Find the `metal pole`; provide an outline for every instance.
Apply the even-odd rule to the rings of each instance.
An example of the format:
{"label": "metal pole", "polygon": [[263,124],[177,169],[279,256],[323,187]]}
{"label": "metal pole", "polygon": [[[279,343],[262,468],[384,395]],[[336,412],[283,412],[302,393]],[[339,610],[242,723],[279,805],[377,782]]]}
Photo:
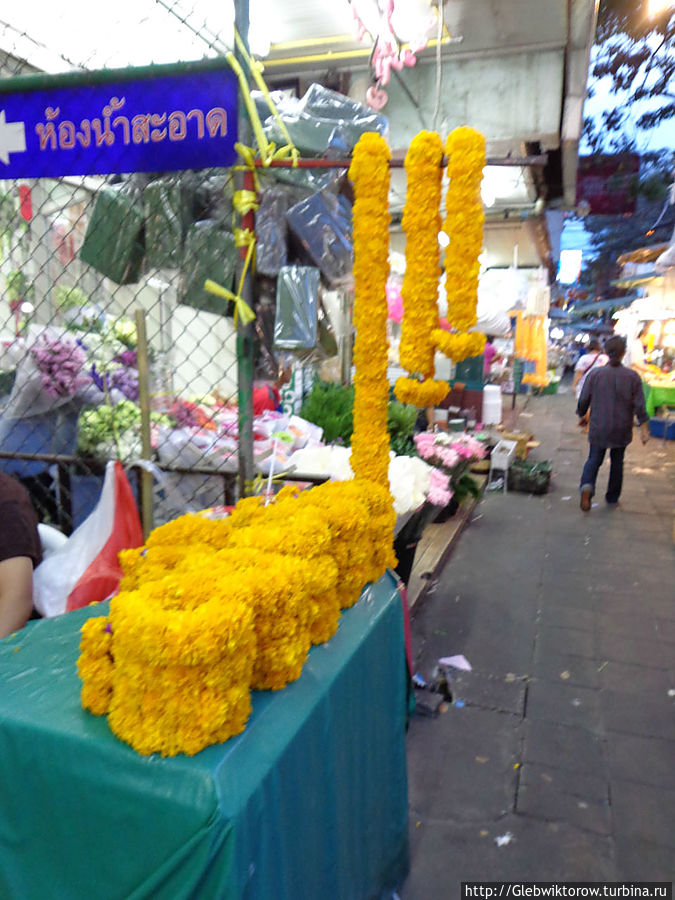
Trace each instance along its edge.
{"label": "metal pole", "polygon": [[[150,401],[148,347],[145,317],[145,312],[141,309],[135,309],[135,320],[137,335],[137,361],[139,381],[139,403],[141,415],[141,440],[142,446],[141,459],[151,460],[152,455],[150,421]],[[143,467],[141,474],[141,517],[144,537],[146,540],[153,527],[153,475]]]}
{"label": "metal pole", "polygon": [[[252,322],[244,326],[240,318],[238,323],[237,336],[238,408],[239,450],[239,497],[246,496],[246,482],[252,480],[254,475],[253,456],[253,357],[254,335]],[[235,18],[235,27],[244,45],[248,50],[249,14],[249,0],[235,0],[234,6]],[[246,113],[244,104],[240,101],[238,113],[238,141],[245,146],[250,145],[251,129]],[[236,189],[241,190],[254,190],[254,179],[252,173],[238,171],[236,175]],[[252,307],[252,284],[250,274],[246,275],[241,294],[243,300]],[[246,255],[246,248],[242,247],[238,258],[236,278],[239,283]],[[241,228],[254,230],[254,217],[251,211],[242,217]],[[241,67],[246,70],[245,63],[238,49],[234,50]]]}

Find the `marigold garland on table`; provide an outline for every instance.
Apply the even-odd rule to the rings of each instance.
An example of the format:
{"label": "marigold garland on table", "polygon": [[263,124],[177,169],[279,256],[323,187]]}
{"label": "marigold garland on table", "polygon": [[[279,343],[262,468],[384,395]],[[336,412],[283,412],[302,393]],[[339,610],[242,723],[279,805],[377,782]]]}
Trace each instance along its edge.
{"label": "marigold garland on table", "polygon": [[444,229],[450,241],[445,253],[444,262],[448,308],[447,318],[456,333],[449,334],[440,329],[433,331],[433,339],[439,350],[456,362],[481,353],[484,349],[485,339],[484,335],[468,333],[477,321],[477,293],[480,268],[478,258],[482,248],[484,215],[480,189],[485,163],[485,139],[478,131],[464,126],[452,131],[446,140],[447,168],[449,183],[446,199],[446,215]]}
{"label": "marigold garland on table", "polygon": [[353,152],[352,162],[348,173],[354,187],[353,226],[354,264],[353,268],[355,297],[354,322],[356,333],[353,358],[356,370],[351,463],[356,478],[388,484],[389,444],[386,438],[388,400],[386,323],[387,319],[386,282],[389,269],[388,259],[390,218],[388,200],[391,153],[384,138],[372,131],[361,136]]}
{"label": "marigold garland on table", "polygon": [[439,211],[442,182],[442,163],[443,148],[439,134],[423,131],[414,137],[405,158],[407,189],[402,224],[406,237],[406,266],[402,288],[404,310],[399,351],[400,363],[414,377],[397,379],[395,393],[399,401],[420,407],[438,405],[448,392],[448,383],[432,381],[435,373],[434,356],[435,348],[430,335],[438,323],[438,308],[437,293],[439,262],[438,234],[441,228],[441,219]]}

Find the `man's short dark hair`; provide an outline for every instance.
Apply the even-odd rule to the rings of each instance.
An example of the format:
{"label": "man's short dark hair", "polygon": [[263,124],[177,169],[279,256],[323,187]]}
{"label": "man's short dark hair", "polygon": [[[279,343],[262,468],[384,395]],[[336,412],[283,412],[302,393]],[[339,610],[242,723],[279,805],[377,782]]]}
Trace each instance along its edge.
{"label": "man's short dark hair", "polygon": [[610,358],[616,360],[620,360],[626,352],[626,341],[624,337],[619,335],[614,335],[607,340],[605,344],[605,351]]}

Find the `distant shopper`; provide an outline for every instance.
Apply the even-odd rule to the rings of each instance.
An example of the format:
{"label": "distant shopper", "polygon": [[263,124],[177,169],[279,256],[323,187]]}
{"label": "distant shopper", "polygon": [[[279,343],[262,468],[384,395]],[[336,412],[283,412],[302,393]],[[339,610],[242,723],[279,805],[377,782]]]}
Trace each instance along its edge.
{"label": "distant shopper", "polygon": [[491,365],[494,358],[497,352],[492,340],[494,340],[492,336],[487,336],[484,352],[484,376],[487,377],[490,375]]}
{"label": "distant shopper", "polygon": [[292,369],[290,364],[279,368],[277,379],[262,382],[255,385],[252,392],[253,398],[253,412],[254,416],[259,416],[265,411],[281,411],[281,389],[291,381]]}
{"label": "distant shopper", "polygon": [[638,334],[631,342],[626,355],[625,364],[633,369],[642,377],[647,371],[647,363],[645,357],[645,347],[647,340],[649,329],[649,325],[643,325]]}
{"label": "distant shopper", "polygon": [[24,626],[32,614],[33,569],[42,560],[41,545],[37,527],[37,517],[28,493],[20,483],[9,475],[0,472],[0,637],[4,637]]}
{"label": "distant shopper", "polygon": [[580,486],[581,494],[580,506],[583,511],[590,510],[598,472],[608,448],[610,452],[610,471],[605,499],[608,504],[617,505],[621,493],[623,477],[623,464],[625,449],[632,439],[633,421],[636,415],[641,428],[642,444],[646,443],[649,437],[648,422],[641,380],[637,373],[621,364],[626,348],[625,337],[613,336],[604,344],[609,360],[609,364],[591,371],[585,381],[577,407],[577,414],[582,418],[590,408],[589,441],[589,455],[583,469]]}
{"label": "distant shopper", "polygon": [[574,369],[574,377],[573,384],[575,391],[575,396],[578,402],[585,381],[587,376],[592,369],[606,365],[609,360],[608,356],[603,352],[599,340],[595,339],[591,339],[588,345],[587,350],[578,360]]}

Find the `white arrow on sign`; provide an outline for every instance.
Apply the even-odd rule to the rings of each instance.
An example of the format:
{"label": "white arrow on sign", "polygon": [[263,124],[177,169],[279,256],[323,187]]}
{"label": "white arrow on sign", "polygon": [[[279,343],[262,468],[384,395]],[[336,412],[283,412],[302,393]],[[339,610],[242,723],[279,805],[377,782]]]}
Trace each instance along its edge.
{"label": "white arrow on sign", "polygon": [[6,122],[5,114],[5,110],[0,110],[0,160],[9,166],[9,154],[12,153],[24,152],[26,150],[25,127],[24,122]]}

